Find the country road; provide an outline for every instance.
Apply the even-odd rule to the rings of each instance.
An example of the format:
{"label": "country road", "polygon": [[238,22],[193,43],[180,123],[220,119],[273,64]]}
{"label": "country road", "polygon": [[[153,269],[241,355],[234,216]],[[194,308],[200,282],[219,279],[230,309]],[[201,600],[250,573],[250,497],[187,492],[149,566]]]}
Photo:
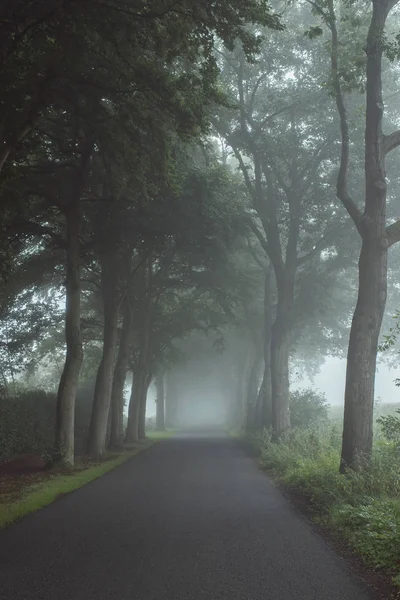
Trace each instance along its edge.
{"label": "country road", "polygon": [[0,533],[0,600],[367,600],[371,598],[366,587],[349,573],[345,562],[334,554],[324,541],[302,517],[298,515],[238,442],[216,434],[181,434],[168,441],[155,445],[119,468]]}

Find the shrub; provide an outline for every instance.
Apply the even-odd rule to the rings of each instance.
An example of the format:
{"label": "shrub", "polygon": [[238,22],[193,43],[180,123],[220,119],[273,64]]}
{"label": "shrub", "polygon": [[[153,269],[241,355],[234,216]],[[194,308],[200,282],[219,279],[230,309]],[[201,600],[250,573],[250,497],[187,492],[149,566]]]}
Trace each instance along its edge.
{"label": "shrub", "polygon": [[52,443],[54,436],[55,406],[55,395],[41,390],[33,390],[20,393],[14,396],[0,396],[0,459],[4,460],[17,455],[34,453],[40,454],[46,451]]}
{"label": "shrub", "polygon": [[[391,414],[387,415],[383,415],[378,418],[377,422],[381,429],[383,435],[387,440],[395,442],[398,444],[400,443],[400,419],[398,416]],[[396,414],[400,415],[400,409],[396,409]]]}
{"label": "shrub", "polygon": [[292,392],[290,400],[290,413],[291,423],[293,427],[307,427],[327,419],[328,413],[328,407],[325,395],[312,389],[304,389]]}
{"label": "shrub", "polygon": [[[0,460],[5,460],[22,454],[36,454],[46,457],[53,456],[53,450],[56,407],[56,394],[38,389],[36,390],[22,391],[12,396],[0,395]],[[75,445],[77,454],[83,454],[89,424],[91,405],[93,398],[91,391],[85,388],[80,390],[77,396],[75,426]]]}

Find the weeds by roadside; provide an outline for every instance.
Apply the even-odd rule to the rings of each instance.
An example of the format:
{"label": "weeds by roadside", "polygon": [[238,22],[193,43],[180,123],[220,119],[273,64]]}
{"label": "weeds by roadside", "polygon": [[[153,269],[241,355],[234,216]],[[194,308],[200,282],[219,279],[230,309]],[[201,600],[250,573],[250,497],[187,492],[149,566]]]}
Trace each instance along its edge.
{"label": "weeds by roadside", "polygon": [[340,453],[340,431],[336,425],[327,421],[304,429],[293,429],[280,444],[274,443],[268,431],[253,437],[252,441],[259,450],[261,463],[270,473],[290,488],[300,492],[308,498],[319,520],[331,527],[359,553],[367,563],[376,569],[385,568],[393,569],[395,583],[400,583],[400,445],[394,440],[380,439],[376,442],[372,462],[360,472],[349,472],[346,476],[339,474],[338,469]]}

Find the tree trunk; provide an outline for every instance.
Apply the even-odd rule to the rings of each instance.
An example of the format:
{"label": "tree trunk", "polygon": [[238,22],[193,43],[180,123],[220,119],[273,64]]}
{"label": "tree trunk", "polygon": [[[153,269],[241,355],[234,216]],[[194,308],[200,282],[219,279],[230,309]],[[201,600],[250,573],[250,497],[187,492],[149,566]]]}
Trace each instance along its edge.
{"label": "tree trunk", "polygon": [[56,451],[65,464],[73,466],[74,462],[74,435],[75,401],[83,355],[80,322],[80,255],[79,232],[79,198],[75,198],[68,208],[66,213],[67,229],[67,262],[66,285],[66,304],[65,333],[67,350],[65,363],[58,390],[57,403],[55,441]]}
{"label": "tree trunk", "polygon": [[141,307],[138,334],[139,355],[136,368],[135,369],[129,408],[127,430],[125,440],[126,443],[136,442],[140,437],[144,435],[146,402],[144,398],[147,398],[147,390],[150,383],[147,380],[149,372],[148,363],[148,358],[150,346],[151,306],[150,292],[152,263],[150,258],[141,266],[140,273]]}
{"label": "tree trunk", "polygon": [[156,427],[157,431],[165,431],[165,399],[164,378],[164,374],[160,372],[157,375],[155,380],[156,388]]}
{"label": "tree trunk", "polygon": [[379,240],[363,240],[359,266],[359,290],[358,299],[352,322],[347,360],[343,438],[341,460],[341,470],[343,471],[348,467],[356,467],[361,459],[371,456],[373,439],[373,412],[376,363],[379,335],[386,302],[387,274],[387,251]]}
{"label": "tree trunk", "polygon": [[290,400],[289,366],[291,321],[294,296],[294,273],[293,276],[287,276],[281,281],[277,281],[278,300],[276,317],[271,332],[271,379],[272,401],[272,420],[274,436],[278,440],[286,430],[290,428],[290,414],[289,410]]}
{"label": "tree trunk", "polygon": [[254,355],[251,366],[249,376],[247,387],[246,412],[246,428],[248,432],[255,430],[257,426],[256,421],[257,400],[258,398],[260,374],[262,366],[262,352],[259,348],[255,348]]}
{"label": "tree trunk", "polygon": [[235,427],[244,428],[246,423],[245,418],[245,408],[244,404],[245,392],[245,383],[247,367],[248,365],[246,357],[241,352],[237,358],[236,368],[234,369],[236,378],[234,398],[233,419],[233,423]]}
{"label": "tree trunk", "polygon": [[66,313],[65,320],[66,358],[58,389],[56,413],[55,440],[55,450],[62,462],[73,467],[74,461],[74,447],[75,403],[80,371],[83,358],[80,317],[80,298],[81,292],[80,269],[80,242],[79,238],[80,222],[80,200],[93,148],[93,141],[89,136],[85,142],[82,150],[81,161],[76,177],[65,215],[66,219],[67,256],[66,275]]}
{"label": "tree trunk", "polygon": [[271,378],[271,340],[272,314],[271,283],[272,285],[271,270],[267,268],[265,274],[264,307],[264,373],[257,400],[257,423],[260,429],[272,425],[272,401]]}
{"label": "tree trunk", "polygon": [[177,427],[178,423],[178,390],[176,378],[173,371],[169,371],[167,375],[166,388],[165,406],[166,412],[166,424],[167,428],[173,428]]}
{"label": "tree trunk", "polygon": [[152,378],[151,374],[147,374],[144,380],[144,384],[142,387],[140,398],[139,416],[138,433],[139,440],[146,440],[146,415],[147,401],[148,391]]}
{"label": "tree trunk", "polygon": [[128,416],[128,421],[125,436],[125,443],[135,443],[139,441],[139,415],[140,409],[141,379],[138,371],[134,369],[129,403]]}
{"label": "tree trunk", "polygon": [[[358,228],[362,237],[362,245],[359,263],[359,282],[358,299],[351,326],[346,377],[344,420],[342,448],[340,469],[343,473],[348,467],[356,468],[371,456],[373,440],[373,411],[376,363],[379,335],[386,303],[387,289],[387,270],[388,240],[386,230],[386,215],[387,187],[385,171],[385,156],[388,151],[399,145],[398,140],[394,146],[385,146],[382,130],[383,106],[381,77],[384,30],[387,15],[399,0],[374,0],[372,17],[366,44],[367,66],[367,94],[365,140],[365,206],[364,215],[358,221]],[[357,220],[357,207],[353,211]],[[396,132],[395,137],[399,138],[400,132]]]}
{"label": "tree trunk", "polygon": [[125,308],[120,342],[117,360],[114,372],[111,399],[111,423],[110,446],[117,449],[123,445],[124,435],[123,413],[124,411],[124,391],[126,376],[128,368],[130,345],[132,334],[132,309],[128,301]]}
{"label": "tree trunk", "polygon": [[118,277],[116,270],[115,262],[111,256],[103,257],[102,272],[102,281],[104,308],[104,326],[102,358],[98,369],[89,431],[88,446],[88,454],[92,456],[102,456],[105,452],[107,428],[110,404],[118,329]]}

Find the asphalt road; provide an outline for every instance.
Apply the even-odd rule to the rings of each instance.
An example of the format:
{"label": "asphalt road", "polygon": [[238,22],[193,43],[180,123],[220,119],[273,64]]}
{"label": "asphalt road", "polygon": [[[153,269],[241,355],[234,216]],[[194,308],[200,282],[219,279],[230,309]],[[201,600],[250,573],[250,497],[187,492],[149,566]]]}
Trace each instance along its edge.
{"label": "asphalt road", "polygon": [[366,600],[370,598],[368,590],[350,574],[344,561],[338,558],[306,521],[297,514],[237,442],[223,437],[187,434],[154,446],[123,466],[0,533],[0,600]]}

